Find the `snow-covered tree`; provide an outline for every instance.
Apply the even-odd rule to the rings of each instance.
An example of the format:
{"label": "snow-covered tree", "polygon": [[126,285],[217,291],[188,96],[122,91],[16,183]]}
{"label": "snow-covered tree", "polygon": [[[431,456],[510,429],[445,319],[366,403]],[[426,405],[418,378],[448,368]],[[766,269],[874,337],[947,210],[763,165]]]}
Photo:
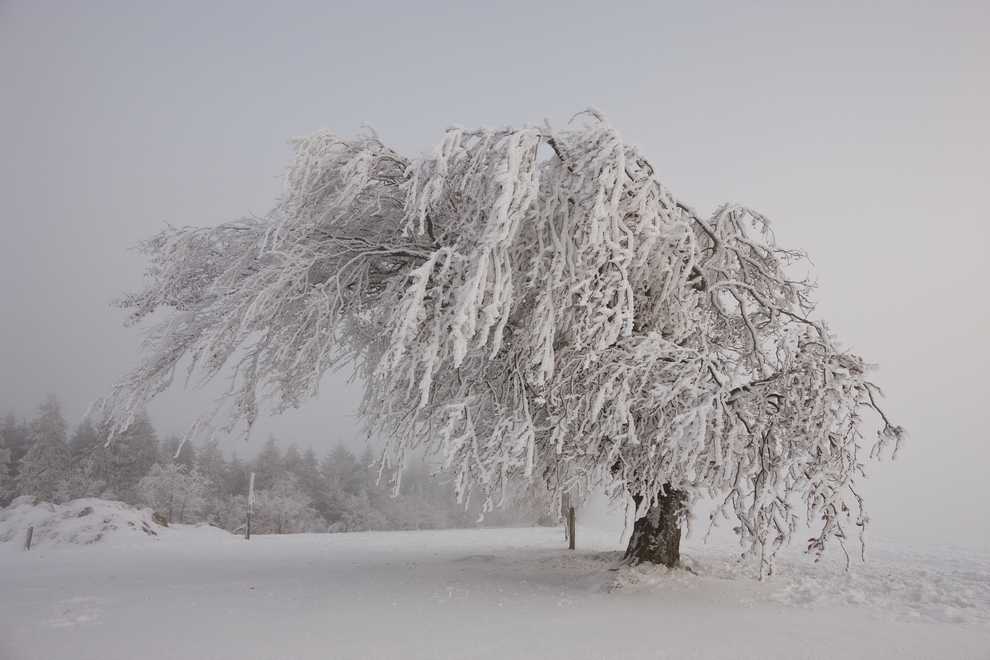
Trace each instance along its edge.
{"label": "snow-covered tree", "polygon": [[281,451],[276,447],[276,438],[271,434],[253,462],[253,470],[255,474],[255,488],[264,489],[283,479],[287,475]]}
{"label": "snow-covered tree", "polygon": [[77,463],[81,461],[92,453],[101,442],[99,431],[92,423],[88,416],[83,421],[78,424],[69,442],[69,446],[72,454],[73,461]]}
{"label": "snow-covered tree", "polygon": [[91,480],[103,482],[106,486],[102,496],[108,499],[117,499],[131,503],[137,501],[137,484],[159,460],[159,445],[156,432],[146,411],[142,410],[135,414],[132,422],[126,430],[116,436],[111,443],[107,441],[114,423],[108,419],[103,422],[99,431],[101,441],[92,450],[86,460],[86,471]]}
{"label": "snow-covered tree", "polygon": [[293,475],[285,473],[265,489],[256,491],[252,516],[252,532],[263,534],[284,534],[311,531],[326,531],[326,527],[316,510],[310,506],[311,500],[298,485],[297,480]]}
{"label": "snow-covered tree", "polygon": [[233,451],[231,459],[227,466],[225,478],[227,492],[234,496],[247,494],[249,482],[249,469],[237,455],[236,451]]}
{"label": "snow-covered tree", "polygon": [[195,454],[196,464],[195,471],[204,478],[206,485],[204,494],[205,502],[203,509],[204,518],[221,526],[228,522],[229,502],[230,496],[227,477],[228,466],[218,442],[215,438],[208,438],[201,449]]}
{"label": "snow-covered tree", "polygon": [[319,461],[312,447],[308,447],[306,451],[302,453],[297,462],[291,462],[287,451],[286,468],[296,477],[298,486],[307,496],[311,500],[313,508],[320,509],[319,502],[325,498],[324,481],[319,470]]}
{"label": "snow-covered tree", "polygon": [[349,497],[356,495],[362,490],[368,475],[368,464],[360,465],[357,457],[342,443],[338,443],[333,449],[329,451],[321,463],[320,468],[323,484],[322,490],[323,496],[316,501],[316,505],[329,523],[337,523],[342,519],[348,507]]}
{"label": "snow-covered tree", "polygon": [[[789,541],[802,519],[817,529],[811,548],[821,553],[830,539],[849,539],[868,521],[854,483],[861,470],[863,413],[877,410],[878,388],[866,379],[871,366],[841,348],[823,321],[813,319],[812,285],[784,272],[803,252],[780,249],[761,213],[728,203],[705,219],[666,188],[638,146],[625,142],[597,110],[589,110],[560,133],[547,126],[468,129],[454,125],[433,150],[414,161],[389,149],[374,131],[348,140],[324,130],[297,142],[278,206],[264,219],[250,218],[205,229],[169,229],[144,244],[153,261],[148,288],[123,300],[136,323],[162,306],[174,312],[149,333],[144,361],[109,393],[102,405],[120,418],[171,384],[173,372],[184,356],[209,380],[231,361],[234,386],[217,410],[226,429],[243,420],[250,426],[266,402],[277,412],[314,396],[327,370],[355,363],[366,389],[361,411],[370,431],[385,440],[384,462],[402,467],[410,450],[424,446],[439,456],[463,499],[478,492],[489,508],[513,488],[539,480],[555,510],[562,495],[603,483],[615,497],[636,502],[638,520],[630,541],[629,559],[676,563],[682,513],[700,495],[724,497],[718,513],[737,517],[743,542],[770,567],[776,550]],[[881,416],[874,455],[900,440],[903,431]]]}
{"label": "snow-covered tree", "polygon": [[57,503],[65,503],[78,498],[89,497],[99,498],[108,496],[110,492],[105,481],[96,477],[94,472],[91,468],[91,463],[90,459],[85,459],[80,463],[74,466],[66,477],[60,480],[55,490],[53,500]]}
{"label": "snow-covered tree", "polygon": [[4,417],[0,432],[3,435],[7,450],[10,452],[8,468],[8,476],[9,500],[18,494],[16,489],[17,479],[22,460],[31,446],[29,439],[31,434],[30,427],[25,421],[17,417],[11,410]]}
{"label": "snow-covered tree", "polygon": [[282,458],[282,466],[287,472],[298,475],[302,468],[302,455],[297,444],[292,442],[286,450]]}
{"label": "snow-covered tree", "polygon": [[210,521],[223,529],[233,532],[244,530],[248,508],[247,498],[244,494],[224,497],[217,500],[209,517]]}
{"label": "snow-covered tree", "polygon": [[30,448],[22,459],[18,477],[18,492],[22,495],[29,495],[48,501],[54,501],[59,482],[69,476],[71,468],[71,455],[67,440],[67,428],[62,413],[61,405],[54,395],[49,394],[46,399],[39,407],[37,415],[31,424],[29,438]]}
{"label": "snow-covered tree", "polygon": [[144,503],[163,515],[171,522],[183,523],[188,520],[194,520],[204,505],[208,482],[204,476],[195,471],[189,472],[184,465],[169,462],[154,464],[148,473],[138,482],[137,489]]}
{"label": "snow-covered tree", "polygon": [[193,471],[198,461],[194,444],[190,441],[185,441],[181,436],[173,434],[168,437],[162,444],[161,453],[164,459],[186,468],[189,472]]}
{"label": "snow-covered tree", "polygon": [[219,497],[227,491],[226,477],[227,473],[227,465],[224,455],[215,438],[210,438],[205,442],[203,448],[196,454],[196,470],[208,481],[208,489],[212,495]]}
{"label": "snow-covered tree", "polygon": [[10,474],[9,466],[11,457],[10,450],[6,447],[6,443],[2,432],[0,432],[0,506],[3,506],[12,492],[9,474]]}

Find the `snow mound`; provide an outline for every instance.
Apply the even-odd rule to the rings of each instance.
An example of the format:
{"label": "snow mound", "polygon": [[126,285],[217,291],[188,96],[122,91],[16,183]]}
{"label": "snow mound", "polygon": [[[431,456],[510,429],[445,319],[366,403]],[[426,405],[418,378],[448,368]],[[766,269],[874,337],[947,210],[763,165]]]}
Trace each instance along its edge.
{"label": "snow mound", "polygon": [[846,571],[840,558],[818,564],[793,554],[778,559],[773,576],[760,583],[758,561],[751,558],[744,560],[726,553],[694,546],[691,553],[682,556],[682,568],[672,570],[656,565],[620,566],[612,570],[601,588],[602,592],[698,591],[715,582],[735,583],[744,602],[780,603],[790,608],[817,610],[826,607],[860,607],[877,612],[886,618],[902,622],[987,625],[990,621],[990,551],[974,549],[954,549],[947,546],[909,551],[881,544],[881,550],[867,563],[854,562]]}
{"label": "snow mound", "polygon": [[7,551],[24,549],[28,528],[33,527],[31,550],[47,550],[69,546],[84,546],[96,543],[116,545],[131,545],[135,543],[157,542],[163,527],[152,520],[152,512],[148,510],[139,510],[121,502],[109,501],[93,498],[77,499],[62,505],[45,502],[29,496],[23,496],[15,499],[6,509],[0,510],[0,549]]}

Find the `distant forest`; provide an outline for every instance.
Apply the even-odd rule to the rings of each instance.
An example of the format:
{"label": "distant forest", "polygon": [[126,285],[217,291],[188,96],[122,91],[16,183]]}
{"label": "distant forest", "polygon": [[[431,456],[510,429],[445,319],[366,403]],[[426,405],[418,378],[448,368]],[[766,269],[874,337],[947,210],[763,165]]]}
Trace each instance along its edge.
{"label": "distant forest", "polygon": [[400,493],[394,497],[388,471],[380,478],[375,456],[369,446],[359,457],[340,443],[321,458],[310,447],[303,451],[294,443],[283,449],[272,435],[253,461],[239,458],[234,451],[228,459],[214,438],[198,444],[172,436],[160,441],[148,415],[140,414],[126,430],[106,445],[110,425],[106,419],[94,424],[87,418],[74,429],[70,438],[58,399],[50,394],[29,421],[8,412],[0,426],[0,507],[23,495],[57,503],[88,497],[121,501],[131,505],[149,507],[168,522],[184,524],[208,523],[232,532],[243,532],[247,515],[250,474],[254,474],[251,534],[437,529],[486,525],[553,523],[530,498],[481,514],[481,502],[456,503],[453,485],[435,477],[427,463],[418,463],[402,472]]}

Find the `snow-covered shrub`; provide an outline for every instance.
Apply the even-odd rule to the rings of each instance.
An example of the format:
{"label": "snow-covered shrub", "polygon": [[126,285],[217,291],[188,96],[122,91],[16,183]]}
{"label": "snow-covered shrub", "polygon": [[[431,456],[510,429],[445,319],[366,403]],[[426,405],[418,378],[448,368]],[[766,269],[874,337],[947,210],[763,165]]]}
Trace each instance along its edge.
{"label": "snow-covered shrub", "polygon": [[144,503],[166,517],[169,522],[186,523],[196,522],[205,503],[205,495],[208,483],[206,479],[196,471],[188,472],[184,466],[173,463],[164,464],[156,463],[147,474],[138,483],[137,489]]}
{"label": "snow-covered shrub", "polygon": [[304,532],[326,532],[327,526],[317,511],[310,506],[311,500],[298,486],[294,478],[287,476],[271,484],[268,488],[256,491],[252,511],[251,534],[286,534]]}

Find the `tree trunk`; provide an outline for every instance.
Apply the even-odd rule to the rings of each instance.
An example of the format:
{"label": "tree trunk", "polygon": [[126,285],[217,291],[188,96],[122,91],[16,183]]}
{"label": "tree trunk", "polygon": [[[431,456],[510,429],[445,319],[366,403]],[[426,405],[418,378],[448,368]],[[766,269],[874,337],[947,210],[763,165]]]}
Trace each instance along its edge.
{"label": "tree trunk", "polygon": [[[679,563],[679,547],[681,535],[680,525],[684,514],[684,493],[665,484],[664,491],[658,498],[657,504],[650,508],[644,516],[635,521],[634,527],[624,559],[627,563],[638,564],[645,562],[660,564],[672,568]],[[638,509],[644,499],[639,494],[633,497]]]}

